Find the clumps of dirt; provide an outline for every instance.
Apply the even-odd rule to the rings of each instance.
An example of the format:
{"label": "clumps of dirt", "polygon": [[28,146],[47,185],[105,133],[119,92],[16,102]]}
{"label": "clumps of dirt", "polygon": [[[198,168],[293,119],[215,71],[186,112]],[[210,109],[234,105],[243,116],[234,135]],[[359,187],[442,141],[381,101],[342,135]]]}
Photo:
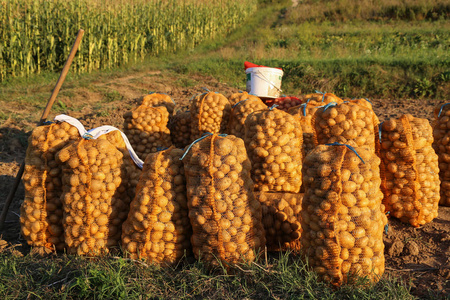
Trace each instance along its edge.
{"label": "clumps of dirt", "polygon": [[450,207],[441,207],[439,209],[439,216],[430,223],[418,228],[415,228],[394,218],[389,218],[388,232],[384,237],[387,273],[397,276],[399,275],[406,280],[411,282],[412,286],[412,292],[419,297],[423,297],[428,296],[430,288],[437,293],[435,296],[441,296],[446,294],[450,294],[450,280],[449,276],[450,268]]}

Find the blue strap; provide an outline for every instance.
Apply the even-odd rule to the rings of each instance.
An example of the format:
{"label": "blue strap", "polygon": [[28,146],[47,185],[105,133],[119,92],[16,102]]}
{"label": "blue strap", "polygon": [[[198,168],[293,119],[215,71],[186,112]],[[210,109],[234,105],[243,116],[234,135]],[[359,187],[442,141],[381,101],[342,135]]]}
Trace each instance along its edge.
{"label": "blue strap", "polygon": [[83,134],[82,138],[87,139],[85,140],[90,140],[94,138],[90,133],[86,132],[87,133]]}
{"label": "blue strap", "polygon": [[242,100],[233,105],[232,108],[234,108],[239,104],[248,100],[250,99],[245,99],[243,100]]}
{"label": "blue strap", "polygon": [[326,146],[346,146],[347,148],[355,153],[361,161],[365,164],[364,160],[362,159],[355,149],[351,146],[346,144],[342,144],[337,142],[333,142],[335,143],[326,144]]}
{"label": "blue strap", "polygon": [[198,96],[205,95],[208,93],[199,93],[194,95],[189,99],[190,102],[195,98]]}
{"label": "blue strap", "polygon": [[388,234],[389,224],[386,224],[384,227],[384,231],[386,235]]}
{"label": "blue strap", "polygon": [[[206,132],[201,137],[197,139],[189,145],[189,146],[186,150],[183,155],[180,159],[181,160],[185,159],[184,158],[190,150],[193,145],[199,142],[209,136],[212,136],[213,134],[214,133]],[[218,136],[222,137],[226,137],[228,135],[226,134],[218,134]]]}
{"label": "blue strap", "polygon": [[208,88],[204,87],[202,87],[202,89],[208,92],[210,92],[210,90]]}
{"label": "blue strap", "polygon": [[440,117],[443,109],[445,106],[450,104],[450,103],[446,103],[442,105],[439,112],[438,117]]}
{"label": "blue strap", "polygon": [[373,103],[367,98],[363,98],[371,104]]}
{"label": "blue strap", "polygon": [[52,121],[44,121],[41,126],[54,124],[54,122]]}
{"label": "blue strap", "polygon": [[322,101],[323,103],[325,95],[327,92],[323,92],[316,90],[314,91],[319,94],[323,94]]}
{"label": "blue strap", "polygon": [[384,121],[380,123],[379,126],[379,142],[381,145],[382,140],[381,142],[382,138],[382,125],[384,122]]}
{"label": "blue strap", "polygon": [[337,104],[336,102],[331,102],[329,103],[324,106],[322,107],[324,107],[324,111],[326,111],[329,107],[333,107],[338,105]]}
{"label": "blue strap", "polygon": [[168,147],[157,147],[157,151],[160,152],[158,151],[163,151],[168,149]]}
{"label": "blue strap", "polygon": [[300,105],[303,109],[302,112],[303,110],[303,115],[306,116],[306,111],[307,103],[304,103]]}
{"label": "blue strap", "polygon": [[269,110],[273,110],[275,108],[279,106],[280,105],[274,104],[269,108]]}

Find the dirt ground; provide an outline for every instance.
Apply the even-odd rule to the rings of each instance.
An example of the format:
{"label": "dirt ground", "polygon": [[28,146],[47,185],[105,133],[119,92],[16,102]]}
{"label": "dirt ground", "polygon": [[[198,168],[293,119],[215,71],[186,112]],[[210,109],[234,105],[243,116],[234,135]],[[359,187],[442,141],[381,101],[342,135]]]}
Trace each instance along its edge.
{"label": "dirt ground", "polygon": [[[386,274],[392,276],[400,276],[412,285],[412,293],[420,298],[424,296],[449,297],[450,293],[450,207],[440,207],[438,217],[433,222],[419,228],[415,228],[391,218],[389,222],[389,229],[385,236]],[[122,99],[106,103],[101,106],[102,113],[93,109],[95,103],[101,101],[100,97],[85,90],[72,89],[72,98],[58,97],[64,102],[84,103],[83,109],[75,111],[66,111],[68,115],[81,119],[83,124],[89,129],[102,125],[112,125],[121,129],[123,121],[122,114],[129,109],[137,104],[139,97],[143,95],[143,90],[167,93],[176,101],[178,106],[186,105],[188,101],[193,95],[203,92],[203,87],[219,92],[227,96],[238,90],[219,82],[213,78],[207,77],[195,77],[196,81],[204,84],[187,88],[176,85],[173,77],[169,74],[161,74],[161,76],[145,76],[149,74],[136,74],[132,76],[114,78],[107,82],[92,82],[92,84],[106,85],[112,90],[120,94]],[[3,210],[4,202],[25,155],[28,133],[26,129],[28,124],[14,124],[13,120],[8,120],[0,126],[0,211]],[[426,118],[432,121],[433,115],[433,109],[437,104],[447,101],[431,100],[404,100],[386,99],[384,100],[372,100],[375,111],[381,121],[407,113],[411,114],[416,117]],[[17,245],[24,252],[29,251],[29,247],[25,245],[20,233],[19,218],[19,208],[24,196],[23,184],[20,184],[7,216],[5,227],[2,234],[2,239],[13,245]],[[38,116],[41,112],[32,112]]]}

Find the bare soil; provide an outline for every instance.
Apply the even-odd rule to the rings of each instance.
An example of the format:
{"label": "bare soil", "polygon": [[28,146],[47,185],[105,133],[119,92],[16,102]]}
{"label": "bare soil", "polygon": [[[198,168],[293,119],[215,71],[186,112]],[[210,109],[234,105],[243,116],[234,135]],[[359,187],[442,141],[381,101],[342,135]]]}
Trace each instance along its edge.
{"label": "bare soil", "polygon": [[[419,228],[414,228],[393,218],[389,219],[389,228],[384,238],[386,259],[386,276],[399,276],[411,284],[413,294],[420,298],[432,296],[438,298],[450,297],[450,207],[440,207],[438,217],[434,221]],[[103,101],[102,96],[85,88],[68,88],[71,97],[62,95],[57,97],[64,103],[77,103],[82,109],[71,110],[69,104],[67,114],[80,119],[87,128],[93,128],[102,125],[112,125],[122,129],[123,117],[124,112],[137,105],[139,97],[146,93],[142,91],[151,91],[167,93],[176,101],[179,107],[185,106],[193,95],[203,92],[203,87],[216,91],[228,96],[237,90],[217,81],[213,78],[199,76],[192,79],[202,83],[195,86],[185,87],[176,84],[175,75],[158,71],[151,73],[137,73],[100,82],[92,82],[93,85],[103,86],[116,93],[118,99],[108,102]],[[30,123],[22,122],[16,125],[12,120],[8,120],[0,126],[0,211],[3,210],[4,203],[25,155],[28,137],[30,133],[26,128],[30,128]],[[427,118],[431,122],[433,118],[433,108],[438,104],[444,102],[439,100],[385,99],[372,101],[375,111],[381,121],[408,113],[416,117]],[[24,185],[20,184],[8,213],[4,230],[1,238],[10,244],[15,245],[25,253],[31,251],[20,235],[19,212],[20,205],[24,197]],[[38,120],[41,112],[30,107],[28,112]],[[53,113],[50,119],[57,113]]]}

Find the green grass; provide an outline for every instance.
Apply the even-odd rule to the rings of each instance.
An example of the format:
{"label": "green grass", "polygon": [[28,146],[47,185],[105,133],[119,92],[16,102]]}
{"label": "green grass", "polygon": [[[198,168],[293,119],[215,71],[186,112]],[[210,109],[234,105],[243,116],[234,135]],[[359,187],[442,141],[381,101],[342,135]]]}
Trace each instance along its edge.
{"label": "green grass", "polygon": [[316,274],[309,272],[306,266],[300,259],[288,254],[281,254],[270,257],[268,261],[224,269],[208,270],[202,262],[191,259],[186,259],[176,267],[160,267],[142,262],[113,257],[91,259],[62,255],[56,257],[42,258],[29,254],[23,257],[4,253],[0,255],[0,296],[4,299],[24,299],[28,297],[35,299],[190,299],[343,299],[414,299],[407,286],[396,279],[385,276],[376,284],[370,284],[362,277],[353,285],[346,285],[339,289],[334,289],[324,283],[318,282]]}

